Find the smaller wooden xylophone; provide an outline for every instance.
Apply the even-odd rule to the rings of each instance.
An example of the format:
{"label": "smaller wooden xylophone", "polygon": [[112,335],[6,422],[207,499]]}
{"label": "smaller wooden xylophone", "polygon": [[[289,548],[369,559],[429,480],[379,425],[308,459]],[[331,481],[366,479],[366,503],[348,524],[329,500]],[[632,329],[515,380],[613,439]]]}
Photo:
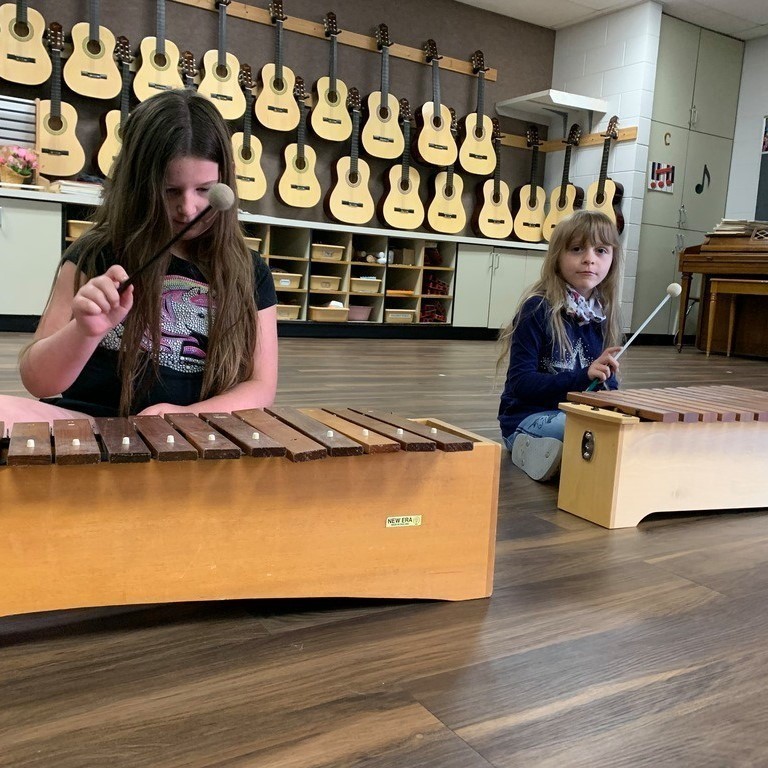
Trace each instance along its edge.
{"label": "smaller wooden xylophone", "polygon": [[0,615],[75,607],[236,598],[355,596],[460,600],[488,596],[492,589],[500,450],[496,443],[440,421],[406,419],[392,413],[368,409],[277,407],[197,416],[187,413],[108,419],[54,421],[53,434],[46,423],[16,423],[8,439],[0,422]]}
{"label": "smaller wooden xylophone", "polygon": [[768,447],[768,392],[729,386],[706,386],[657,389],[621,390],[596,393],[570,393],[560,409],[567,413],[558,505],[562,509],[608,528],[633,527],[652,512],[768,507],[768,487],[765,476]]}

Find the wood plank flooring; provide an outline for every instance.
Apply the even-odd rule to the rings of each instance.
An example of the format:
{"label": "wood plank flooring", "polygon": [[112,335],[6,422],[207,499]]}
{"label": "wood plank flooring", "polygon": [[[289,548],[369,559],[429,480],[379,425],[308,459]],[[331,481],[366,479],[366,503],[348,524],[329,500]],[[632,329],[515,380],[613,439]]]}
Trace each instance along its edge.
{"label": "wood plank flooring", "polygon": [[[0,765],[16,768],[160,768],[225,766],[231,768],[568,768],[642,766],[726,768],[768,765],[768,606],[768,510],[657,516],[630,530],[607,531],[556,509],[556,485],[530,482],[505,456],[502,465],[495,589],[491,599],[455,603],[347,600],[244,601],[59,612],[0,619]],[[435,416],[497,440],[498,386],[494,388],[495,345],[491,342],[282,339],[279,405],[389,406],[405,416]],[[705,356],[696,350],[636,346],[622,358],[623,386],[634,387],[729,383],[768,391],[768,364],[764,361]],[[14,357],[27,336],[3,333],[0,337],[0,393],[21,393]]]}

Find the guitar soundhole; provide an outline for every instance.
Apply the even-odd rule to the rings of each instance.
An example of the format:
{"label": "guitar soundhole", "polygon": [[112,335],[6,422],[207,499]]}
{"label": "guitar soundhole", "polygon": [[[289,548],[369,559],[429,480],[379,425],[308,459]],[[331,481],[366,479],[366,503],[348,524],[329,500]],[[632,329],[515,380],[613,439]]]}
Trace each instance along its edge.
{"label": "guitar soundhole", "polygon": [[378,115],[380,120],[384,122],[388,121],[390,118],[390,112],[389,108],[385,107],[380,107],[378,110]]}
{"label": "guitar soundhole", "polygon": [[328,103],[332,105],[336,105],[339,101],[339,97],[338,92],[334,91],[327,91],[327,97]]}
{"label": "guitar soundhole", "polygon": [[297,157],[295,161],[295,166],[297,170],[302,171],[306,170],[308,166],[307,167],[307,162],[306,158],[301,158]]}
{"label": "guitar soundhole", "polygon": [[400,190],[405,193],[410,191],[411,187],[411,185],[410,180],[403,180],[401,179],[399,183]]}
{"label": "guitar soundhole", "polygon": [[61,116],[55,117],[51,116],[48,120],[48,128],[52,133],[56,133],[61,131],[64,127],[64,122]]}
{"label": "guitar soundhole", "polygon": [[495,205],[499,205],[501,202],[501,198],[502,200],[500,193],[499,195],[493,194],[492,196],[492,200],[494,204]]}
{"label": "guitar soundhole", "polygon": [[241,156],[243,160],[248,161],[252,160],[253,154],[251,147],[243,147],[241,151]]}
{"label": "guitar soundhole", "polygon": [[451,185],[447,185],[444,189],[444,195],[446,199],[450,199],[454,197],[455,188]]}
{"label": "guitar soundhole", "polygon": [[275,78],[272,82],[272,86],[275,93],[282,94],[286,90],[286,86],[285,81],[281,78],[279,79]]}
{"label": "guitar soundhole", "polygon": [[160,69],[165,69],[168,65],[168,59],[165,54],[155,53],[154,58],[154,62],[155,68]]}
{"label": "guitar soundhole", "polygon": [[435,130],[439,130],[442,128],[443,122],[441,117],[437,115],[434,115],[431,121],[432,125]]}
{"label": "guitar soundhole", "polygon": [[227,65],[217,65],[215,72],[216,72],[217,77],[223,80],[227,78],[229,71]]}
{"label": "guitar soundhole", "polygon": [[595,203],[599,206],[603,205],[605,201],[605,195],[603,194],[598,194],[595,199]]}
{"label": "guitar soundhole", "polygon": [[482,140],[484,137],[485,132],[482,127],[478,126],[476,126],[474,131],[474,135],[477,140]]}
{"label": "guitar soundhole", "polygon": [[28,23],[19,21],[16,21],[13,27],[13,32],[14,36],[21,40],[25,40],[31,36],[31,30]]}
{"label": "guitar soundhole", "polygon": [[99,39],[93,40],[89,39],[86,45],[86,49],[88,53],[92,56],[100,56],[103,51],[103,47]]}
{"label": "guitar soundhole", "polygon": [[360,181],[360,177],[359,173],[352,173],[350,172],[347,177],[347,180],[350,186],[357,186]]}

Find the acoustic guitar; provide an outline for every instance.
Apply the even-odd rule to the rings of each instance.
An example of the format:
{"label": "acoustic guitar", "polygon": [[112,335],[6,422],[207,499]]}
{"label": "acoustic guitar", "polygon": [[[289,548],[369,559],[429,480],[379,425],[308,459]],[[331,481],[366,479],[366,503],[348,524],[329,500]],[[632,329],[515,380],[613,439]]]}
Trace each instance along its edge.
{"label": "acoustic guitar", "polygon": [[419,130],[412,149],[414,156],[423,163],[444,167],[452,165],[457,160],[457,148],[455,136],[451,129],[451,113],[448,107],[440,102],[439,61],[442,57],[438,54],[436,42],[430,38],[424,46],[427,63],[431,63],[433,99],[420,107],[416,113],[416,119]]}
{"label": "acoustic guitar", "polygon": [[[462,231],[466,225],[466,213],[462,204],[463,182],[462,178],[455,172],[453,162],[446,169],[436,174],[434,181],[433,190],[427,210],[427,222],[432,231],[448,234],[456,234]],[[457,131],[455,110],[448,108],[448,114],[450,119],[449,128],[453,137]]]}
{"label": "acoustic guitar", "polygon": [[9,3],[0,6],[0,78],[10,81],[27,85],[38,85],[46,81],[51,75],[52,65],[43,39],[46,27],[44,19],[39,12],[29,7],[26,0],[16,0],[15,4]]}
{"label": "acoustic guitar", "polygon": [[316,175],[316,155],[312,147],[306,144],[306,94],[303,78],[296,76],[294,87],[294,96],[299,114],[296,143],[289,144],[284,151],[285,168],[277,184],[277,195],[284,204],[299,208],[312,208],[319,202],[321,195],[321,188]]}
{"label": "acoustic guitar", "polygon": [[63,49],[63,33],[61,24],[54,22],[49,25],[48,34],[48,41],[52,65],[51,88],[51,100],[41,100],[39,107],[39,123],[38,134],[40,146],[39,161],[39,172],[45,176],[67,177],[75,175],[83,168],[85,160],[84,150],[76,135],[77,113],[71,105],[61,101],[61,82],[62,76],[61,53]]}
{"label": "acoustic guitar", "polygon": [[269,7],[270,16],[275,28],[275,50],[274,63],[266,63],[259,72],[262,89],[257,98],[255,106],[255,113],[258,120],[264,127],[274,130],[283,131],[293,130],[299,123],[301,111],[294,96],[295,76],[292,70],[283,64],[283,24],[287,17],[284,15],[282,0],[271,0]]}
{"label": "acoustic guitar", "polygon": [[187,50],[182,53],[179,64],[180,74],[184,89],[189,90],[197,90],[197,79],[199,72],[196,64],[196,60],[192,52]]}
{"label": "acoustic guitar", "polygon": [[526,133],[527,145],[532,151],[530,179],[529,184],[518,187],[513,193],[513,200],[514,234],[518,239],[528,242],[538,242],[542,240],[545,215],[545,207],[546,195],[544,189],[536,184],[539,147],[541,143],[536,126],[530,126]]}
{"label": "acoustic guitar", "polygon": [[404,137],[404,152],[400,163],[391,167],[385,177],[385,192],[379,203],[379,218],[391,227],[401,230],[412,230],[422,225],[424,218],[424,206],[419,196],[420,176],[417,170],[410,165],[410,154],[411,112],[408,100],[404,98],[400,100],[400,116]]}
{"label": "acoustic guitar", "polygon": [[109,111],[103,118],[103,127],[105,134],[105,138],[97,154],[97,164],[102,173],[109,178],[112,166],[122,146],[121,127],[125,124],[129,114],[130,82],[131,78],[130,69],[132,58],[129,41],[125,36],[119,36],[115,48],[115,55],[120,67],[122,84],[120,104],[120,109]]}
{"label": "acoustic guitar", "polygon": [[239,83],[243,91],[246,102],[246,106],[243,123],[243,130],[232,135],[232,143],[235,166],[236,182],[238,195],[241,199],[252,201],[259,200],[265,193],[267,184],[265,176],[261,167],[262,145],[258,138],[252,135],[252,121],[253,91],[254,85],[251,67],[245,63],[240,66]]}
{"label": "acoustic guitar", "polygon": [[472,228],[477,235],[497,239],[505,239],[512,233],[514,222],[510,207],[510,191],[507,183],[501,180],[501,168],[500,149],[501,133],[498,119],[492,118],[491,139],[495,157],[494,177],[477,185],[476,190],[478,202],[472,217]]}
{"label": "acoustic guitar", "polygon": [[370,170],[368,164],[359,157],[359,144],[361,100],[357,88],[349,88],[347,106],[351,113],[353,125],[350,156],[341,157],[337,162],[335,168],[334,183],[326,201],[326,211],[332,218],[345,223],[362,225],[368,223],[374,215],[375,209],[374,202],[369,189]]}
{"label": "acoustic guitar", "polygon": [[165,0],[156,0],[156,37],[147,36],[140,42],[140,52],[141,64],[134,78],[133,85],[134,92],[139,101],[143,101],[160,91],[183,88],[183,83],[178,70],[179,50],[175,43],[166,39]]}
{"label": "acoustic guitar", "polygon": [[235,55],[227,51],[226,42],[226,30],[227,10],[230,0],[215,0],[218,13],[218,42],[217,49],[207,51],[203,57],[203,77],[197,91],[213,101],[223,118],[227,120],[236,120],[243,116],[246,104],[244,95],[237,81],[240,65]]}
{"label": "acoustic guitar", "polygon": [[346,107],[346,100],[348,92],[346,84],[337,77],[337,38],[341,33],[338,28],[336,14],[328,11],[324,20],[324,32],[330,43],[329,64],[329,75],[318,79],[314,86],[316,101],[310,119],[312,129],[317,136],[328,141],[345,141],[351,134],[352,122]]}
{"label": "acoustic guitar", "polygon": [[404,138],[398,120],[398,100],[389,90],[389,49],[391,44],[387,24],[379,24],[376,34],[377,44],[381,57],[380,90],[371,92],[367,100],[367,118],[361,134],[362,146],[370,156],[385,159],[396,159],[403,154]]}
{"label": "acoustic guitar", "polygon": [[588,210],[600,211],[608,216],[615,223],[619,234],[624,230],[624,219],[620,208],[624,190],[622,184],[615,182],[607,177],[608,163],[611,143],[618,138],[618,118],[615,114],[610,120],[605,133],[603,134],[604,140],[600,173],[598,181],[589,185],[587,192],[584,207]]}
{"label": "acoustic guitar", "polygon": [[65,81],[70,89],[83,96],[102,99],[110,99],[116,97],[121,91],[121,77],[114,58],[115,36],[105,27],[99,25],[99,0],[89,0],[89,21],[75,24],[71,31],[73,46],[72,55],[67,59],[63,72]]}
{"label": "acoustic guitar", "polygon": [[491,119],[484,114],[484,99],[485,73],[488,69],[485,64],[483,51],[477,50],[472,55],[471,60],[473,71],[477,76],[477,107],[476,111],[467,115],[460,123],[460,134],[461,140],[458,157],[459,164],[466,172],[483,176],[490,175],[494,171],[497,156],[492,138],[493,130]]}
{"label": "acoustic guitar", "polygon": [[564,163],[561,184],[550,192],[549,210],[545,219],[543,230],[543,237],[548,242],[551,238],[553,229],[561,221],[569,216],[577,209],[581,208],[584,200],[584,190],[580,187],[574,185],[569,182],[570,159],[573,147],[578,146],[581,135],[580,125],[574,123],[570,128],[568,136],[564,141],[565,145]]}

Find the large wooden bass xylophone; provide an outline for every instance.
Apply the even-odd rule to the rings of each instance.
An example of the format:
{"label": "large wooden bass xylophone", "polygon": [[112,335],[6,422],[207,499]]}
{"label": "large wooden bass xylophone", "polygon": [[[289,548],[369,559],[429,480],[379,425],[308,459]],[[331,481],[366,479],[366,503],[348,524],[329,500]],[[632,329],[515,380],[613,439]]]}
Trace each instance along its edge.
{"label": "large wooden bass xylophone", "polygon": [[76,607],[244,598],[352,596],[460,600],[488,596],[492,589],[500,456],[499,444],[439,421],[405,419],[387,412],[350,408],[308,409],[276,407],[266,410],[121,418],[54,422],[52,436],[48,423],[17,423],[0,444],[0,615]]}
{"label": "large wooden bass xylophone", "polygon": [[649,513],[768,507],[768,392],[729,386],[706,386],[568,394],[568,402],[559,405],[567,415],[558,502],[560,508],[608,528],[633,527]]}

